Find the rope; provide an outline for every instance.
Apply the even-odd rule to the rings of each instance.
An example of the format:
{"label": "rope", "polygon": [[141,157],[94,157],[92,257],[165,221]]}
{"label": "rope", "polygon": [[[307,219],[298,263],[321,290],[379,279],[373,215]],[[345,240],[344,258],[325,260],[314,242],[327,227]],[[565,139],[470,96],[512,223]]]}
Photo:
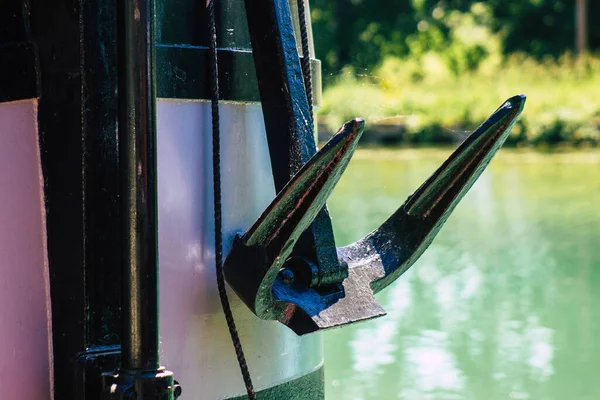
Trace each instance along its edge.
{"label": "rope", "polygon": [[207,0],[207,7],[210,29],[210,61],[212,128],[212,141],[214,200],[215,246],[215,257],[218,292],[240,369],[246,388],[249,400],[257,400],[250,374],[235,323],[226,291],[223,270],[222,239],[222,212],[220,158],[220,146],[219,101],[218,68],[216,32],[216,22],[214,6],[214,0]]}
{"label": "rope", "polygon": [[300,29],[301,39],[301,45],[303,57],[301,61],[301,65],[305,87],[306,94],[309,107],[309,120],[310,132],[312,133],[314,129],[313,102],[312,84],[310,63],[309,44],[307,28],[307,21],[304,0],[298,0],[298,9]]}

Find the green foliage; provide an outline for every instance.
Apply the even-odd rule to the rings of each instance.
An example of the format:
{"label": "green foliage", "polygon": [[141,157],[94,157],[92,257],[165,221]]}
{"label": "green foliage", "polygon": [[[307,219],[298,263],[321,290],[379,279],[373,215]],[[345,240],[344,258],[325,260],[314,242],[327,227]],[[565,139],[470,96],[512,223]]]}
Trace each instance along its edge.
{"label": "green foliage", "polygon": [[[348,64],[357,69],[372,69],[389,56],[403,58],[408,56],[417,57],[432,51],[444,54],[455,72],[474,68],[490,53],[510,54],[521,51],[540,60],[549,55],[555,57],[573,48],[575,31],[574,0],[420,0],[398,1],[348,0],[311,0],[312,18],[317,56],[322,59],[325,73],[335,73]],[[588,1],[590,48],[600,50],[600,24],[593,24],[600,16],[600,2]]]}
{"label": "green foliage", "polygon": [[[475,63],[453,61],[452,56],[456,54],[450,47],[438,53],[431,51],[422,54],[419,59],[388,57],[370,74],[359,76],[349,67],[325,89],[324,103],[319,115],[335,130],[343,121],[359,116],[366,118],[368,127],[377,124],[396,124],[402,131],[403,140],[408,143],[443,143],[459,139],[478,125],[506,99],[518,93],[525,93],[528,97],[524,114],[514,128],[508,142],[514,145],[556,145],[564,143],[580,145],[600,143],[600,104],[597,97],[600,92],[600,57],[587,56],[576,58],[567,53],[557,59],[548,57],[540,61],[520,53],[512,55],[504,61],[497,58],[499,49],[487,46],[486,54]],[[456,47],[465,46],[459,42]],[[458,25],[465,28],[469,24]]]}
{"label": "green foliage", "polygon": [[[334,130],[345,120],[358,116],[366,117],[368,124],[394,124],[400,127],[403,140],[408,143],[443,143],[459,139],[483,121],[503,100],[517,93],[527,93],[528,99],[525,112],[514,128],[508,143],[514,145],[598,144],[600,119],[600,58],[591,56],[574,57],[569,53],[574,43],[574,0],[418,0],[387,2],[360,0],[311,0],[317,56],[322,57],[326,77],[324,103],[320,114]],[[600,50],[600,24],[589,23],[589,47]],[[589,22],[600,18],[600,2],[588,2]]]}

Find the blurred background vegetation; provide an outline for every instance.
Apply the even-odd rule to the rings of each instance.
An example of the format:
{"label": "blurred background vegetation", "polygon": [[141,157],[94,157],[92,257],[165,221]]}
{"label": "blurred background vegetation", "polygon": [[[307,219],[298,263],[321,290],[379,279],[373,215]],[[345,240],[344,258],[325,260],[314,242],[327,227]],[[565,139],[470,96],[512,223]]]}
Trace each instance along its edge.
{"label": "blurred background vegetation", "polygon": [[439,144],[459,140],[478,125],[506,99],[514,94],[525,93],[529,98],[524,113],[512,133],[508,143],[517,146],[597,146],[600,142],[600,56],[595,53],[600,47],[600,23],[584,26],[585,39],[576,50],[577,18],[577,3],[584,4],[586,21],[600,21],[600,3],[577,0],[413,0],[403,1],[331,0],[311,0],[311,12],[317,57],[323,61],[324,91],[323,106],[319,112],[320,130],[334,130],[345,120],[358,116],[366,117],[368,130],[388,132],[390,141],[408,144]]}

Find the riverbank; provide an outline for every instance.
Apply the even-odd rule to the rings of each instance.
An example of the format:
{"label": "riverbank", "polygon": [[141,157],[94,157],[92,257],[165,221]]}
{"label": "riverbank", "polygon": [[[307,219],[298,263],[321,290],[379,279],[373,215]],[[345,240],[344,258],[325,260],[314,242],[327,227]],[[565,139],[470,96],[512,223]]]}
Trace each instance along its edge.
{"label": "riverbank", "polygon": [[551,146],[566,145],[584,147],[600,145],[600,57],[591,55],[576,58],[567,54],[557,60],[548,59],[540,61],[521,55],[513,55],[504,60],[486,64],[474,71],[457,75],[452,73],[438,55],[430,54],[417,63],[395,58],[387,58],[381,66],[364,75],[352,70],[346,70],[336,77],[326,79],[322,106],[318,114],[320,139],[326,139],[346,120],[359,116],[367,119],[363,143],[423,145],[421,144],[446,144],[459,142],[488,117],[504,100],[518,93],[527,94],[525,109],[507,141],[507,146]]}
{"label": "riverbank", "polygon": [[[515,162],[524,163],[544,163],[549,162],[555,164],[568,163],[591,164],[600,164],[600,149],[596,148],[586,149],[562,148],[554,148],[543,151],[539,149],[523,148],[502,148],[496,155],[494,159],[497,159],[507,163]],[[426,158],[432,160],[444,161],[452,152],[457,147],[451,146],[397,148],[372,146],[368,146],[357,149],[352,159],[361,160],[368,160],[372,159],[385,160],[414,160]]]}

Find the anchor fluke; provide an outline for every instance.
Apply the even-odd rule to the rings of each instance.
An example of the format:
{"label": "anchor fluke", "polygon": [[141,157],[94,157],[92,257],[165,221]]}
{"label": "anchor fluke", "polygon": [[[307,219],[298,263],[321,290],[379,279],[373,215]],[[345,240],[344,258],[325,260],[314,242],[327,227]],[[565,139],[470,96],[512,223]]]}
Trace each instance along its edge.
{"label": "anchor fluke", "polygon": [[517,95],[508,100],[500,107],[479,127],[474,131],[444,163],[410,198],[403,207],[407,214],[424,218],[432,216],[438,216],[452,209],[462,198],[481,174],[496,153],[506,140],[517,117],[522,111],[525,101],[525,95]]}
{"label": "anchor fluke", "polygon": [[376,270],[381,271],[383,276],[371,283],[372,290],[376,293],[388,285],[406,271],[420,256],[430,244],[456,206],[482,173],[498,150],[503,145],[525,104],[525,95],[518,95],[509,99],[501,106],[459,146],[434,174],[410,196],[406,202],[386,221],[378,228],[364,238],[351,245],[338,249],[340,259],[348,263],[349,269],[356,268]]}
{"label": "anchor fluke", "polygon": [[[364,119],[355,119],[344,124],[342,128],[297,172],[245,234],[237,238],[231,251],[224,264],[225,273],[227,280],[236,292],[253,311],[258,316],[265,319],[279,319],[282,308],[288,306],[273,299],[272,287],[300,236],[310,225],[319,211],[323,208],[328,197],[340,178],[355,150],[364,128]],[[288,275],[292,272],[286,271]]]}

